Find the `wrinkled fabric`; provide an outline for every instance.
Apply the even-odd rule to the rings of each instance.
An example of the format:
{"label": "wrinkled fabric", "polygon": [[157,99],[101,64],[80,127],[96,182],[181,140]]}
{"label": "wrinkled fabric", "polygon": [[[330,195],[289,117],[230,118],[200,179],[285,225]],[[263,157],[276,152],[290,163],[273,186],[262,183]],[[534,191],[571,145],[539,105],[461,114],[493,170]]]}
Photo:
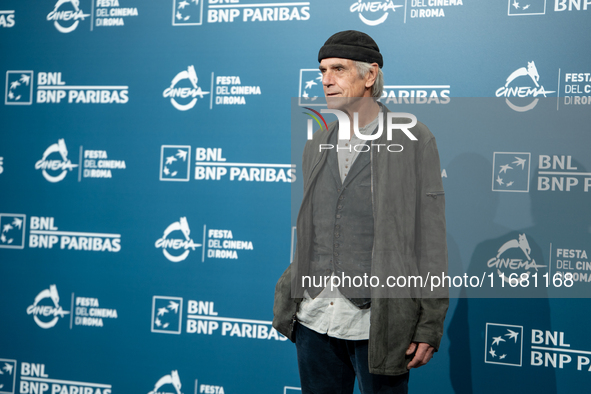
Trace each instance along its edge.
{"label": "wrinkled fabric", "polygon": [[[393,130],[391,142],[387,140],[386,124],[383,135],[373,144],[384,144],[379,152],[372,151],[371,167],[372,175],[371,183],[374,212],[374,237],[372,267],[372,274],[382,277],[420,275],[424,280],[429,275],[447,274],[447,251],[445,221],[445,202],[438,154],[435,138],[426,126],[419,122],[410,131],[418,140],[413,142],[399,130]],[[448,306],[447,289],[437,289],[437,293],[426,293],[420,289],[372,288],[371,319],[369,346],[369,367],[371,374],[400,375],[407,372],[406,366],[412,357],[404,354],[410,342],[425,342],[438,349],[443,332],[443,323]],[[273,326],[281,333],[293,341],[293,330],[297,308],[302,297],[301,276],[307,274],[309,262],[313,254],[312,193],[317,174],[326,160],[326,151],[319,152],[319,145],[327,142],[329,137],[337,128],[337,122],[332,122],[326,130],[317,131],[304,149],[302,168],[304,185],[304,195],[297,221],[297,243],[294,261],[285,271],[276,284]],[[399,153],[389,153],[384,147],[391,144],[400,144],[405,148]],[[408,123],[408,118],[402,118],[392,123]],[[383,105],[384,112],[389,112]]]}

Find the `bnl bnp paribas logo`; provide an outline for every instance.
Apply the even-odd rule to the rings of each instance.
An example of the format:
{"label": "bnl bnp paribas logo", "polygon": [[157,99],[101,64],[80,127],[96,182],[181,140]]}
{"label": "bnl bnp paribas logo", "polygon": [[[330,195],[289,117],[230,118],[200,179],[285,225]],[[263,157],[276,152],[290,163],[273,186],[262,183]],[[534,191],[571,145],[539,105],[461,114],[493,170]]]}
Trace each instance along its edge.
{"label": "bnl bnp paribas logo", "polygon": [[523,326],[499,324],[493,323],[486,323],[485,363],[498,364],[522,367],[523,339]]}
{"label": "bnl bnp paribas logo", "polygon": [[16,70],[14,71],[7,71],[6,77],[5,105],[31,105],[33,98],[33,71],[29,70]]}
{"label": "bnl bnp paribas logo", "polygon": [[[402,18],[405,14],[403,4],[395,4],[392,0],[380,1],[367,1],[359,0],[350,5],[349,10],[352,13],[356,13],[361,21],[368,26],[376,26],[385,22],[391,13],[394,15],[399,14]],[[397,1],[398,3],[402,1]]]}
{"label": "bnl bnp paribas logo", "polygon": [[531,154],[527,152],[494,152],[493,160],[492,191],[503,192],[529,192],[530,166],[531,158]]}
{"label": "bnl bnp paribas logo", "polygon": [[17,360],[6,359],[0,358],[0,394],[13,394],[15,390],[17,364]]}
{"label": "bnl bnp paribas logo", "polygon": [[12,214],[0,213],[0,248],[23,249],[25,244],[26,215],[20,214]]}
{"label": "bnl bnp paribas logo", "polygon": [[508,16],[535,15],[545,15],[547,10],[547,1],[554,4],[553,10],[556,12],[569,11],[586,11],[591,5],[591,1],[587,0],[520,0],[508,0]]}
{"label": "bnl bnp paribas logo", "polygon": [[546,0],[508,0],[508,16],[531,15],[544,15],[546,12]]}
{"label": "bnl bnp paribas logo", "polygon": [[48,329],[54,327],[58,322],[60,318],[64,318],[65,316],[70,314],[70,311],[64,311],[62,307],[59,304],[60,299],[56,285],[50,285],[49,289],[46,289],[40,292],[35,298],[34,303],[27,308],[27,314],[32,315],[34,320],[38,326],[44,329]]}
{"label": "bnl bnp paribas logo", "polygon": [[496,97],[504,97],[508,106],[515,111],[520,112],[525,112],[534,108],[537,104],[540,98],[556,92],[546,90],[540,82],[540,77],[534,61],[528,62],[526,67],[521,67],[511,73],[507,79],[504,85],[497,89],[495,93]]}

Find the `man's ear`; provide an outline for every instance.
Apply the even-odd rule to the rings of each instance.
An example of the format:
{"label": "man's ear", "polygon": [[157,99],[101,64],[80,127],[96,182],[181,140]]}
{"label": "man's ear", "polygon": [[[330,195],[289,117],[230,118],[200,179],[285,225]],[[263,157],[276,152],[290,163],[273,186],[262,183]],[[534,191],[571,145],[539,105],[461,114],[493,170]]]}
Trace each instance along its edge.
{"label": "man's ear", "polygon": [[377,78],[379,70],[379,66],[377,63],[373,63],[372,62],[371,67],[366,75],[366,79],[365,84],[366,88],[369,88],[373,86]]}

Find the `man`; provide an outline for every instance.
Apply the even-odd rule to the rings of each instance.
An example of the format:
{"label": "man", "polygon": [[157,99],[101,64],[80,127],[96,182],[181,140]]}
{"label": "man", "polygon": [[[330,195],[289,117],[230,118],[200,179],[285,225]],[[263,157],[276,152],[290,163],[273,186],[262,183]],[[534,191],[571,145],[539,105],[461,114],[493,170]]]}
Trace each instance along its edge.
{"label": "man", "polygon": [[436,144],[433,136],[425,126],[418,123],[404,132],[396,129],[388,140],[387,123],[408,123],[408,119],[393,118],[388,109],[376,101],[381,97],[383,87],[382,56],[376,43],[365,33],[344,30],[330,37],[319,51],[318,59],[328,108],[345,112],[350,120],[350,130],[338,130],[339,122],[330,123],[327,130],[318,130],[304,148],[303,167],[304,196],[297,221],[297,243],[294,261],[279,280],[276,287],[273,327],[296,343],[303,393],[352,393],[356,377],[362,393],[386,392],[407,393],[409,370],[425,365],[437,349],[443,332],[443,321],[448,307],[447,288],[417,296],[417,289],[347,284],[344,278],[376,276],[384,285],[387,277],[399,277],[438,275],[447,271],[447,256],[443,192]]}

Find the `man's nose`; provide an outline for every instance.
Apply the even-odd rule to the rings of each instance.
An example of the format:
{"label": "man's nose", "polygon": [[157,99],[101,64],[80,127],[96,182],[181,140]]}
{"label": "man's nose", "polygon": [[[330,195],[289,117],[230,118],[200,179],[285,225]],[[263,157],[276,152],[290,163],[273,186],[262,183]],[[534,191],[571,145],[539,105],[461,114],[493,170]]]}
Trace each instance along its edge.
{"label": "man's nose", "polygon": [[325,86],[329,86],[333,84],[334,83],[332,73],[331,73],[328,71],[327,71],[323,74],[322,83]]}

